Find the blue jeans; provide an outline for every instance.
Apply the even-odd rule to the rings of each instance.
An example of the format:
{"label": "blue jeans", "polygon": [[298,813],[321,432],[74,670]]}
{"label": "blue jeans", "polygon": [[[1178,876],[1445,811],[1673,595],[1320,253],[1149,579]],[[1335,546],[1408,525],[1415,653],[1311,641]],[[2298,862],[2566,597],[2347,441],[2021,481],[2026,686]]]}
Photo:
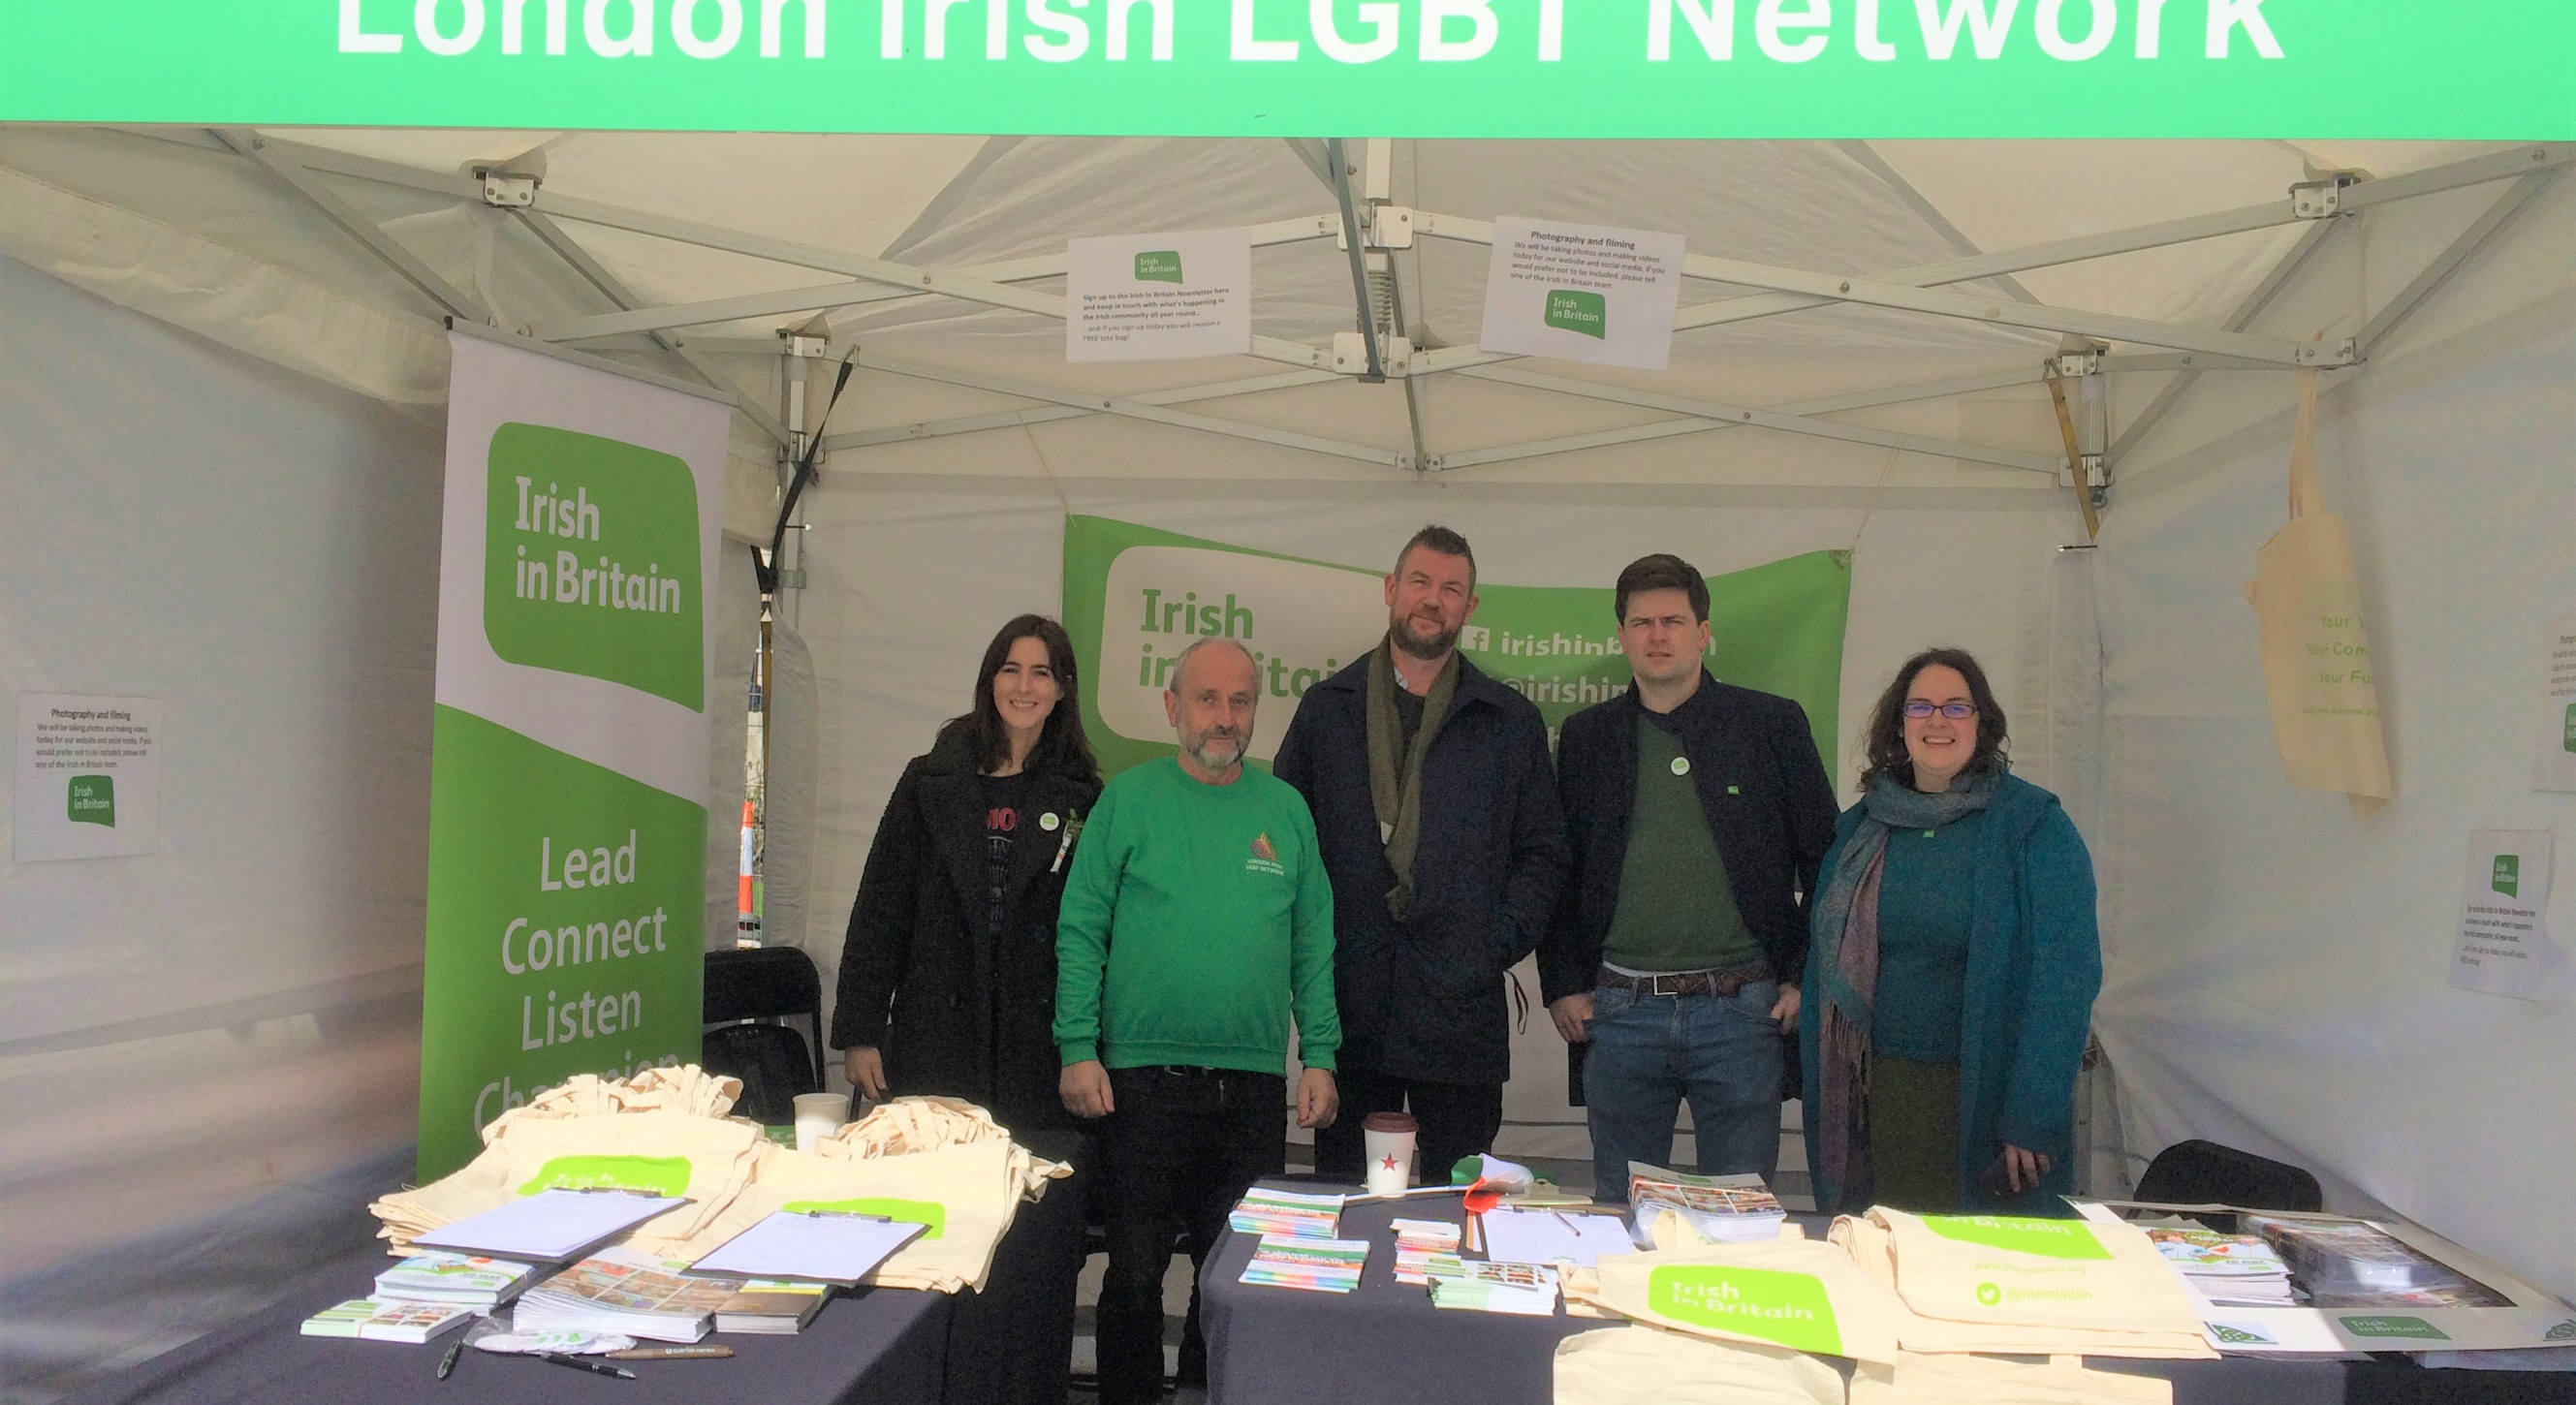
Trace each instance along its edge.
{"label": "blue jeans", "polygon": [[1648,995],[1624,989],[1597,988],[1582,1081],[1596,1165],[1596,1200],[1625,1203],[1631,1160],[1667,1166],[1681,1102],[1687,1097],[1693,1117],[1698,1172],[1711,1175],[1758,1173],[1771,1185],[1778,1170],[1780,1089],[1784,1063],[1780,1026],[1769,1017],[1779,994],[1776,980],[1747,983],[1733,997]]}

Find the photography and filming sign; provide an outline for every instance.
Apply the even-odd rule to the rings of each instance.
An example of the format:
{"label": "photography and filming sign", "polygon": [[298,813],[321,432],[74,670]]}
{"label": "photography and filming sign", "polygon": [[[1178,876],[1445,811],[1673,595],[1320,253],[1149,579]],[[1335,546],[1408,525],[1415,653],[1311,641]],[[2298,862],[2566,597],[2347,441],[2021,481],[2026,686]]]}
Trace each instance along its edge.
{"label": "photography and filming sign", "polygon": [[2548,141],[2576,137],[2576,8],[2561,0],[1405,0],[333,0],[193,0],[186,4],[55,3],[0,6],[0,121],[582,129],[1307,137],[1356,127],[1401,137],[1649,138],[2226,137]]}
{"label": "photography and filming sign", "polygon": [[1484,351],[1659,370],[1667,365],[1678,303],[1685,241],[1682,235],[1496,217],[1479,348]]}
{"label": "photography and filming sign", "polygon": [[13,855],[18,862],[128,856],[156,851],[161,755],[161,699],[25,692],[19,696],[15,780],[12,803]]}

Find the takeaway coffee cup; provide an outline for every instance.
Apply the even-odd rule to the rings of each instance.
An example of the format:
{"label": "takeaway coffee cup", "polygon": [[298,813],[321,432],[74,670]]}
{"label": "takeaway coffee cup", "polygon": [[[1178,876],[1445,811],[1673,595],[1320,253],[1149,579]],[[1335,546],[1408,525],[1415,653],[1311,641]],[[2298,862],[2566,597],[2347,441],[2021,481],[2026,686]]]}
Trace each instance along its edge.
{"label": "takeaway coffee cup", "polygon": [[1413,1164],[1416,1152],[1417,1122],[1411,1115],[1400,1112],[1371,1113],[1362,1121],[1367,1161],[1365,1185],[1370,1195],[1389,1195],[1401,1193],[1411,1185]]}
{"label": "takeaway coffee cup", "polygon": [[797,1095],[794,1100],[794,1130],[796,1148],[802,1152],[811,1152],[818,1141],[831,1135],[844,1124],[849,1105],[848,1096],[840,1093],[821,1092]]}

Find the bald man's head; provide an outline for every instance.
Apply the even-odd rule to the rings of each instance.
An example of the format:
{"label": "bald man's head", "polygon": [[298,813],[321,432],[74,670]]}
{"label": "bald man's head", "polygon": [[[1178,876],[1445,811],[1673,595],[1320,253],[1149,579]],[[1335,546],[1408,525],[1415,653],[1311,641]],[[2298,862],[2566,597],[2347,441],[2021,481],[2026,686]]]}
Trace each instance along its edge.
{"label": "bald man's head", "polygon": [[1249,650],[1237,639],[1209,636],[1193,643],[1179,655],[1166,695],[1167,716],[1175,729],[1185,766],[1202,780],[1223,784],[1233,780],[1250,746],[1259,694],[1259,669]]}

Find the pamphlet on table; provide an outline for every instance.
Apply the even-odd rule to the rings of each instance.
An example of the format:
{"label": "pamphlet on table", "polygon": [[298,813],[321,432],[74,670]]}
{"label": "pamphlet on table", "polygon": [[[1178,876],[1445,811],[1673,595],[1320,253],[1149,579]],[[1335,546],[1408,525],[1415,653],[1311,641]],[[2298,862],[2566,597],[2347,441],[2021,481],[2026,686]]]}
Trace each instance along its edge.
{"label": "pamphlet on table", "polygon": [[1290,1234],[1264,1234],[1240,1279],[1242,1283],[1346,1294],[1356,1289],[1371,1248],[1367,1240],[1342,1240]]}
{"label": "pamphlet on table", "polygon": [[1344,1196],[1295,1193],[1255,1185],[1230,1213],[1229,1225],[1235,1232],[1261,1236],[1277,1235],[1329,1239],[1336,1235]]}
{"label": "pamphlet on table", "polygon": [[2459,1352],[2526,1349],[2576,1341],[2576,1310],[2497,1265],[2418,1226],[2394,1219],[2252,1211],[2230,1206],[2073,1201],[2087,1220],[2108,1223],[2143,1217],[2157,1227],[2201,1228],[2200,1220],[2234,1215],[2238,1233],[2258,1235],[2285,1265],[2294,1301],[2255,1304],[2232,1299],[2212,1276],[2174,1265],[2197,1306],[2208,1340],[2223,1351],[2330,1355],[2389,1350]]}
{"label": "pamphlet on table", "polygon": [[739,1285],[735,1281],[671,1272],[660,1261],[630,1249],[614,1248],[585,1259],[522,1294],[514,1314],[514,1324],[523,1331],[563,1330],[614,1333],[653,1340],[686,1343],[698,1341],[708,1333],[711,1315],[733,1300]]}
{"label": "pamphlet on table", "polygon": [[347,1300],[304,1321],[299,1331],[304,1335],[411,1344],[423,1343],[472,1319],[471,1308],[453,1304],[429,1303],[370,1298]]}

